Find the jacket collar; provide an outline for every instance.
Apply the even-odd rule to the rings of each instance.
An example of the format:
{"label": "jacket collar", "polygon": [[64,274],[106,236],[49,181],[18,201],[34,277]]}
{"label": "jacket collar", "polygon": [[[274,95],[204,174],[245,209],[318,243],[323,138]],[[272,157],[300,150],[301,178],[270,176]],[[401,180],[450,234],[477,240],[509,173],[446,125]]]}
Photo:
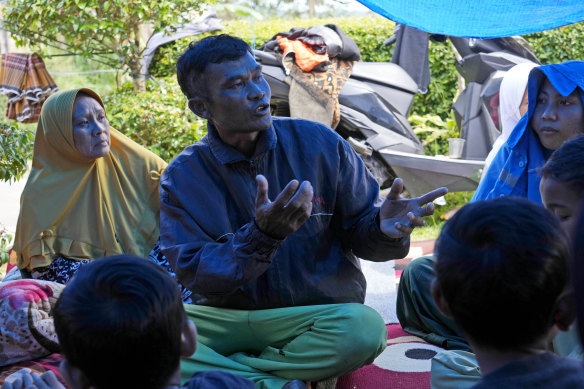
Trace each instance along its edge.
{"label": "jacket collar", "polygon": [[269,129],[260,133],[256,146],[256,150],[250,159],[232,147],[224,143],[219,136],[217,131],[213,125],[209,122],[207,122],[208,133],[207,135],[208,141],[212,154],[223,164],[229,164],[244,161],[250,162],[250,163],[260,159],[270,150],[275,148],[277,144],[277,136],[274,129],[274,125],[272,124]]}

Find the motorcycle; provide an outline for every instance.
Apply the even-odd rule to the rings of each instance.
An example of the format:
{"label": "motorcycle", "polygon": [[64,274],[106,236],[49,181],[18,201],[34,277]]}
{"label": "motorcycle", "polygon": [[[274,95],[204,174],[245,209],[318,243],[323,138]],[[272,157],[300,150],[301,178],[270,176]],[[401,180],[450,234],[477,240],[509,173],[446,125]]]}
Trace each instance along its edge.
{"label": "motorcycle", "polygon": [[[501,130],[498,118],[498,96],[500,83],[505,72],[516,64],[527,61],[539,63],[525,41],[519,37],[507,37],[491,39],[480,39],[453,37],[442,37],[449,39],[457,56],[456,69],[465,80],[466,86],[453,105],[454,114],[464,145],[461,158],[424,155],[423,145],[414,132],[408,120],[418,85],[402,67],[394,63],[354,62],[350,77],[343,86],[338,98],[340,109],[340,121],[335,130],[359,153],[365,164],[383,189],[389,187],[395,177],[403,177],[407,192],[413,196],[418,196],[441,186],[447,186],[451,192],[473,190],[477,187],[485,160]],[[272,91],[271,105],[275,116],[289,116],[289,86],[285,80],[287,75],[281,60],[271,52],[255,50],[256,59],[262,66],[262,72]],[[391,39],[385,45],[392,44]]]}

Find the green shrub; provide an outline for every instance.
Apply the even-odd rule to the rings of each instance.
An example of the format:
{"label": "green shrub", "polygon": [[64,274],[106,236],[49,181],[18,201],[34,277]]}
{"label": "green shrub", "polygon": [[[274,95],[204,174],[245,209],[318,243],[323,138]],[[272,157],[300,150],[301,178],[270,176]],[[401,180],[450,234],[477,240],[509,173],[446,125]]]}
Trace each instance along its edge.
{"label": "green shrub", "polygon": [[206,132],[206,122],[192,114],[187,105],[187,100],[182,93],[174,77],[159,80],[160,85],[153,83],[149,83],[147,92],[142,94],[136,94],[131,83],[125,84],[118,90],[106,95],[104,99],[110,125],[160,156],[164,160],[169,161],[182,151],[185,147],[199,140]]}
{"label": "green shrub", "polygon": [[[383,47],[384,40],[393,34],[393,22],[381,17],[366,17],[303,19],[274,19],[255,22],[255,43],[258,47],[279,32],[286,31],[293,27],[306,27],[331,23],[338,25],[348,36],[354,39],[360,50],[363,61],[386,62],[391,60],[392,48]],[[450,115],[451,107],[458,92],[457,83],[458,76],[455,66],[456,58],[448,40],[444,42],[429,42],[429,59],[431,74],[431,81],[427,94],[419,94],[415,96],[412,114],[418,116],[437,115],[446,121]],[[556,63],[572,59],[584,59],[584,22],[524,36],[542,64]],[[175,62],[191,40],[198,40],[209,34],[177,40],[158,49],[149,71],[156,76],[168,76],[175,73]],[[250,43],[250,38],[253,34],[249,22],[240,20],[223,22],[225,29],[211,34],[226,33],[238,36]]]}
{"label": "green shrub", "polygon": [[547,64],[558,63],[570,60],[584,60],[584,26],[584,22],[578,23],[550,30],[526,35],[524,37],[532,47],[535,55],[542,64]]}
{"label": "green shrub", "polygon": [[19,180],[22,175],[26,172],[28,166],[27,162],[32,156],[34,136],[32,131],[19,129],[17,124],[12,124],[0,123],[0,180],[10,182]]}
{"label": "green shrub", "polygon": [[459,137],[459,132],[456,126],[456,121],[452,113],[447,120],[443,120],[440,116],[431,114],[421,116],[415,115],[411,115],[409,119],[415,134],[421,140],[425,150],[425,155],[444,155],[448,154],[449,147],[448,142],[448,138],[454,138]]}
{"label": "green shrub", "polygon": [[[282,20],[276,19],[255,22],[255,46],[259,47],[279,32],[287,31],[294,27],[307,27],[332,23],[338,25],[346,35],[354,39],[360,50],[362,60],[368,62],[390,62],[394,48],[384,46],[383,42],[393,34],[394,23],[382,17],[355,17],[350,18],[289,19]],[[455,57],[448,41],[442,43],[430,42],[430,55],[429,59],[432,77],[428,93],[424,95],[420,94],[416,95],[412,113],[417,115],[434,114],[446,119],[449,115],[452,103],[457,92],[457,74],[454,66]],[[251,45],[250,37],[252,33],[249,22],[239,20],[223,22],[224,30],[193,37],[184,38],[168,44],[158,49],[150,67],[149,72],[156,77],[165,77],[176,73],[176,61],[191,40],[199,40],[206,36],[222,33],[226,33],[240,37]]]}
{"label": "green shrub", "polygon": [[[13,234],[6,229],[1,223],[0,226],[0,266],[1,266],[7,263],[9,259],[9,252],[12,247],[13,239]],[[0,281],[4,278],[0,274]]]}
{"label": "green shrub", "polygon": [[250,38],[253,34],[248,21],[242,20],[231,20],[222,22],[224,30],[181,39],[167,44],[158,49],[148,71],[155,76],[168,76],[175,73],[176,61],[191,41],[199,40],[206,36],[225,33],[240,37],[251,45],[258,48],[277,33],[287,31],[294,27],[306,27],[330,23],[338,25],[348,36],[356,40],[361,52],[362,60],[367,61],[381,62],[390,60],[392,49],[383,46],[383,41],[393,34],[394,23],[381,17],[360,17],[356,18],[330,18],[308,19],[273,19],[255,22],[255,39],[253,43]]}

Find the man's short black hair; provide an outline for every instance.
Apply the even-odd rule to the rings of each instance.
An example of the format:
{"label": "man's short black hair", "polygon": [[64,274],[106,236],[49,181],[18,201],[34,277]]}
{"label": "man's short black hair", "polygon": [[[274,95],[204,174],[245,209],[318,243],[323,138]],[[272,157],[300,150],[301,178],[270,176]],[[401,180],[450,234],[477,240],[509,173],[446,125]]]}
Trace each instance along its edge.
{"label": "man's short black hair", "polygon": [[436,256],[435,271],[438,285],[453,318],[462,331],[478,344],[502,351],[514,350],[520,347],[531,346],[547,335],[553,324],[552,317],[559,296],[565,292],[569,281],[568,268],[569,251],[566,238],[555,216],[543,207],[524,198],[512,197],[504,197],[496,199],[474,202],[464,206],[444,226],[436,243]]}
{"label": "man's short black hair", "polygon": [[69,364],[81,370],[96,389],[116,388],[139,388],[162,389],[179,365],[181,349],[181,336],[186,317],[177,283],[161,268],[148,260],[131,255],[116,255],[95,260],[79,269],[64,290],[53,308],[55,328],[62,351]]}
{"label": "man's short black hair", "polygon": [[544,178],[551,178],[565,183],[573,190],[580,195],[584,195],[584,135],[579,135],[573,139],[564,143],[559,149],[555,150],[541,170],[541,173]]}
{"label": "man's short black hair", "polygon": [[204,96],[206,92],[203,88],[200,77],[209,63],[220,63],[224,61],[231,61],[239,59],[249,53],[253,55],[251,48],[246,42],[239,38],[224,34],[206,37],[196,42],[191,42],[185,51],[177,61],[177,79],[183,93],[187,98],[191,98],[197,95]]}

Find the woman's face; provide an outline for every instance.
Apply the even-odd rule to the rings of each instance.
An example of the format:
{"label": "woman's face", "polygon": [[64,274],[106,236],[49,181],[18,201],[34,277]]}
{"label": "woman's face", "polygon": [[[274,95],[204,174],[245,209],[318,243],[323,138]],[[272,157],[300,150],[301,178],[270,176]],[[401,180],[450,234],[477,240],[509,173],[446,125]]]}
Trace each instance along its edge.
{"label": "woman's face", "polygon": [[564,182],[558,180],[551,177],[541,179],[540,186],[540,191],[542,198],[543,205],[555,215],[559,220],[562,228],[568,237],[574,237],[576,232],[576,226],[578,222],[578,218],[581,201],[581,196],[568,185]]}
{"label": "woman's face", "polygon": [[531,122],[531,126],[537,135],[542,145],[549,150],[556,150],[567,140],[580,133],[584,133],[584,107],[577,88],[573,93],[566,97],[557,92],[550,82],[546,79],[538,92],[537,102]]}
{"label": "woman's face", "polygon": [[111,141],[110,136],[109,123],[107,119],[103,108],[98,101],[91,97],[82,95],[75,99],[73,115],[73,135],[75,147],[83,157],[94,159],[106,156],[109,154]]}

